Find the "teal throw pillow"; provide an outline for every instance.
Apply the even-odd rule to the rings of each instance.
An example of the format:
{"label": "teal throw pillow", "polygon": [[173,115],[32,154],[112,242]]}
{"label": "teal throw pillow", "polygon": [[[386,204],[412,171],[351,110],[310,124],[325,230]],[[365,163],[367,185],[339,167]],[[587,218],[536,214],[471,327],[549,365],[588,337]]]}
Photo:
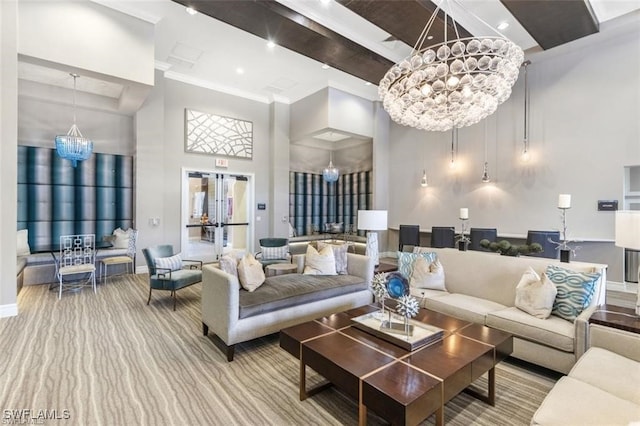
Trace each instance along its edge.
{"label": "teal throw pillow", "polygon": [[405,252],[398,251],[398,270],[408,281],[411,277],[413,272],[415,260],[419,257],[423,257],[430,264],[436,260],[436,253],[432,252],[413,253]]}
{"label": "teal throw pillow", "polygon": [[548,265],[546,272],[547,276],[555,285],[557,289],[557,293],[552,310],[552,314],[572,322],[576,319],[585,308],[589,306],[595,291],[597,282],[600,278],[600,273],[586,273],[573,271],[553,265]]}

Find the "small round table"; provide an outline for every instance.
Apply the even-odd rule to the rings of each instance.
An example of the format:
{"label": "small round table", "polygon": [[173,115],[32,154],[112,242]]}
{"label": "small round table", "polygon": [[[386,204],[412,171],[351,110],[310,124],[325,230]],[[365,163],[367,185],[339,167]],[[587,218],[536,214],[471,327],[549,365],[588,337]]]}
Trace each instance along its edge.
{"label": "small round table", "polygon": [[291,273],[295,273],[297,270],[297,265],[290,263],[278,263],[274,264],[266,265],[265,271],[265,275],[268,277],[287,274]]}

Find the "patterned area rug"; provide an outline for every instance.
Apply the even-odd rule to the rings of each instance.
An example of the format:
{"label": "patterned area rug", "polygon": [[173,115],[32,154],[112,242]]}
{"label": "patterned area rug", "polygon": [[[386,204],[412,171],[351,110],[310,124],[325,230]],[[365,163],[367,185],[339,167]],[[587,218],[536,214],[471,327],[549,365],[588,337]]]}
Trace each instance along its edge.
{"label": "patterned area rug", "polygon": [[[200,307],[200,284],[178,292],[177,312],[173,312],[169,292],[154,291],[150,307],[145,304],[148,291],[146,275],[114,277],[98,287],[97,295],[89,289],[64,294],[61,301],[46,285],[24,287],[18,298],[19,313],[17,317],[0,319],[0,334],[4,343],[0,358],[0,408],[5,416],[55,415],[57,420],[45,419],[43,424],[166,425],[192,424],[213,425],[357,425],[357,403],[333,387],[302,402],[298,400],[298,362],[279,348],[277,334],[236,346],[235,360],[229,364],[210,340],[201,334]],[[528,425],[533,414],[554,383],[554,378],[504,361],[497,368],[497,395],[495,408],[462,393],[446,405],[445,420],[448,425]],[[309,370],[309,386],[322,381],[321,377]],[[369,424],[385,424],[370,411]],[[486,390],[486,377],[476,383]],[[424,423],[433,424],[433,416]]]}

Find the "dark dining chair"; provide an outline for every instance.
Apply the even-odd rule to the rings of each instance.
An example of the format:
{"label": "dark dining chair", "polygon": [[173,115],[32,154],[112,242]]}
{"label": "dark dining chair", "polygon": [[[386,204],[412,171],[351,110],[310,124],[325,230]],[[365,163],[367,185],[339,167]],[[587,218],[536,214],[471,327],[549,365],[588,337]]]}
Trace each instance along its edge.
{"label": "dark dining chair", "polygon": [[529,230],[528,232],[526,241],[527,245],[534,243],[538,243],[543,247],[543,251],[539,253],[529,253],[528,256],[548,258],[553,259],[557,259],[559,255],[559,250],[557,250],[557,245],[550,241],[560,242],[560,231],[535,231]]}
{"label": "dark dining chair", "polygon": [[404,245],[416,246],[420,246],[420,232],[419,225],[399,225],[399,251],[403,251]]}
{"label": "dark dining chair", "polygon": [[455,247],[455,227],[447,227],[433,226],[431,234],[431,247],[438,248],[451,248]]}
{"label": "dark dining chair", "polygon": [[487,239],[490,242],[495,242],[497,239],[497,228],[475,228],[471,227],[470,230],[470,240],[471,240],[469,248],[470,250],[483,251],[490,251],[490,250],[481,246],[480,243],[483,239]]}

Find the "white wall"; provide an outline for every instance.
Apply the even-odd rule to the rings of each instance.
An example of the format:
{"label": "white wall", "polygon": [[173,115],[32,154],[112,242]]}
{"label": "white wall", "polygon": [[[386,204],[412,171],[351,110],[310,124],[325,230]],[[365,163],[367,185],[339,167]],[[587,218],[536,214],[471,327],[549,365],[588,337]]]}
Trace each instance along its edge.
{"label": "white wall", "polygon": [[154,68],[154,30],[151,24],[86,0],[80,1],[21,1],[19,6],[18,23],[18,50],[20,54],[52,62],[121,78],[153,86]]}
{"label": "white wall", "polygon": [[17,191],[17,123],[17,30],[16,26],[17,8],[16,1],[0,1],[0,55],[2,62],[0,69],[0,142],[0,179],[2,183],[0,187],[0,199],[4,208],[0,209],[0,229],[3,237],[0,241],[0,317],[18,315],[17,304],[16,270],[15,255],[16,251]]}

